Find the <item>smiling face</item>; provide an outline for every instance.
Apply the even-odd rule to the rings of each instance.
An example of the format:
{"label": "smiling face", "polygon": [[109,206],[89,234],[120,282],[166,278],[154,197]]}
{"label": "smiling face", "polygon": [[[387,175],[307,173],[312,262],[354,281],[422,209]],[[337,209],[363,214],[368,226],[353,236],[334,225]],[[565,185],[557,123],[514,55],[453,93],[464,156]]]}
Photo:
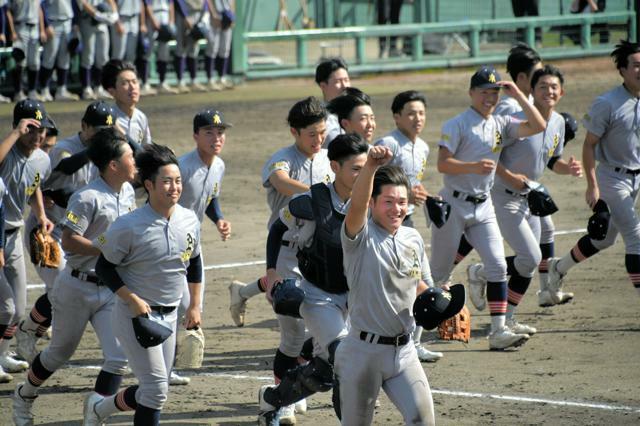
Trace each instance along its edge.
{"label": "smiling face", "polygon": [[628,63],[627,67],[618,69],[620,73],[623,78],[625,86],[632,92],[636,93],[640,92],[640,52],[628,56]]}
{"label": "smiling face", "polygon": [[116,81],[115,88],[109,88],[109,92],[115,99],[117,103],[129,107],[138,103],[140,98],[140,91],[139,82],[135,72],[128,70],[124,70],[118,74]]}
{"label": "smiling face", "polygon": [[533,90],[534,104],[541,109],[547,109],[555,108],[557,104],[565,93],[559,78],[552,75],[544,75],[538,80],[534,89]]}
{"label": "smiling face", "polygon": [[371,107],[368,105],[360,105],[362,106],[355,107],[351,113],[348,119],[342,119],[341,124],[346,133],[355,133],[359,135],[370,144],[372,144],[374,132],[376,128],[376,123],[374,114]]}
{"label": "smiling face", "polygon": [[476,88],[469,89],[469,93],[471,100],[471,105],[477,112],[486,117],[490,116],[494,111],[499,99],[499,89],[495,88],[490,89]]}
{"label": "smiling face", "polygon": [[324,119],[299,130],[294,128],[290,128],[291,133],[295,139],[295,143],[299,150],[304,153],[307,157],[311,158],[321,150],[326,132],[326,124]]}
{"label": "smiling face", "polygon": [[197,133],[194,133],[193,137],[195,141],[198,152],[204,157],[211,157],[220,155],[226,140],[225,131],[225,127],[210,126],[199,128]]}
{"label": "smiling face", "polygon": [[29,132],[18,139],[17,143],[22,152],[28,155],[32,152],[41,147],[45,141],[46,135],[46,128],[42,127],[38,128],[30,125],[29,128]]}
{"label": "smiling face", "polygon": [[394,120],[398,129],[411,140],[414,141],[424,128],[426,119],[426,112],[424,103],[420,101],[413,101],[405,103],[400,113],[393,114]]}
{"label": "smiling face", "polygon": [[398,230],[407,214],[408,204],[408,197],[407,188],[403,185],[386,184],[381,187],[380,192],[377,196],[371,198],[369,204],[373,220],[381,227],[392,234]]}
{"label": "smiling face", "polygon": [[159,168],[154,180],[145,180],[144,185],[149,195],[149,201],[151,205],[161,209],[169,209],[173,207],[178,203],[182,190],[182,184],[180,171],[177,165],[173,164],[169,164]]}

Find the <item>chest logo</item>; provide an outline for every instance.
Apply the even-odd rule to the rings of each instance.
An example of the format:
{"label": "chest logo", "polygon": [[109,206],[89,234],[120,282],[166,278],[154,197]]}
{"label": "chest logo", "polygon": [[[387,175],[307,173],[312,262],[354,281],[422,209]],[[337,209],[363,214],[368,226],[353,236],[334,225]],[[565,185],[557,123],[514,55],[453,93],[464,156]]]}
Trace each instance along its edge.
{"label": "chest logo", "polygon": [[553,142],[552,146],[549,150],[548,153],[548,157],[552,157],[559,143],[559,136],[560,136],[557,132],[553,137]]}
{"label": "chest logo", "polygon": [[417,179],[417,180],[421,181],[422,180],[424,176],[424,172],[426,168],[427,164],[427,160],[425,157],[422,161],[422,163],[421,168],[416,177]]}
{"label": "chest logo", "polygon": [[34,177],[34,180],[32,184],[27,187],[26,192],[27,195],[30,196],[34,194],[36,190],[39,186],[41,181],[41,177],[39,172],[37,172]]}
{"label": "chest logo", "polygon": [[500,151],[502,147],[502,136],[500,132],[496,130],[494,137],[494,144],[492,149],[493,150],[491,151],[495,153]]}
{"label": "chest logo", "polygon": [[412,249],[412,264],[409,270],[409,276],[414,279],[420,279],[421,275],[421,271],[420,262],[417,253],[415,249]]}
{"label": "chest logo", "polygon": [[187,262],[191,258],[193,251],[195,247],[195,240],[192,234],[191,233],[187,233],[186,238],[187,246],[185,250],[181,255],[181,259],[183,262]]}
{"label": "chest logo", "polygon": [[97,240],[100,245],[104,245],[106,243],[106,239],[104,235],[105,234],[101,234],[101,235],[97,237]]}

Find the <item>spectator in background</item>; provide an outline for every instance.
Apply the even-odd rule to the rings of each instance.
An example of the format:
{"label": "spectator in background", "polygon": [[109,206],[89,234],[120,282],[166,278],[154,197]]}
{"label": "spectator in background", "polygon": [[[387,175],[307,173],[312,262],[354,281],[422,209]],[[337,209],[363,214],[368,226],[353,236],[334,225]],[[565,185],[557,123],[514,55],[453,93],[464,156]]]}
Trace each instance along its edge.
{"label": "spectator in background", "polygon": [[[378,25],[393,24],[399,24],[400,11],[404,0],[376,0],[377,20]],[[401,55],[401,51],[397,47],[397,37],[393,36],[389,37],[379,37],[379,59],[385,56],[387,44],[387,39],[389,39],[389,46],[388,57],[397,57]],[[414,0],[408,0],[411,2]]]}
{"label": "spectator in background", "polygon": [[[606,7],[606,0],[574,0],[571,5],[570,10],[571,14],[588,13],[601,13],[605,11]],[[609,43],[610,36],[607,23],[601,23],[592,25],[592,33],[599,33],[599,43],[604,44]],[[568,34],[569,38],[576,44],[580,44],[581,40],[580,27],[575,27],[575,29],[571,29]]]}
{"label": "spectator in background", "polygon": [[[513,13],[515,17],[526,17],[524,16],[536,17],[540,16],[539,11],[539,0],[511,0],[512,7]],[[535,38],[537,43],[541,43],[542,39],[542,32],[540,27],[535,29]],[[517,32],[517,37],[516,35],[518,41],[525,41],[524,36],[524,29],[518,29]]]}

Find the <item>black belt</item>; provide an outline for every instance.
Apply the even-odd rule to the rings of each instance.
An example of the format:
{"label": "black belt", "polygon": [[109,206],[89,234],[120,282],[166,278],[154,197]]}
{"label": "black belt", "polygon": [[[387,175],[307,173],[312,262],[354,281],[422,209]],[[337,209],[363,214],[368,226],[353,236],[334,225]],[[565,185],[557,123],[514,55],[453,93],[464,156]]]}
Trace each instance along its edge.
{"label": "black belt", "polygon": [[164,315],[168,314],[172,312],[176,309],[176,306],[150,306],[151,310]]}
{"label": "black belt", "polygon": [[14,24],[19,25],[25,25],[31,27],[33,27],[37,25],[38,24],[32,23],[20,22],[16,21],[15,23],[14,21]]}
{"label": "black belt", "polygon": [[634,175],[634,176],[640,174],[640,169],[629,169],[621,167],[616,167],[613,169],[617,172],[622,172],[627,174]]}
{"label": "black belt", "polygon": [[465,194],[460,192],[456,190],[453,191],[453,196],[455,197],[474,204],[480,204],[484,203],[487,199],[488,198],[485,194],[478,196],[465,195]]}
{"label": "black belt", "polygon": [[14,228],[5,230],[5,236],[11,235],[17,232],[21,228],[18,227]]}
{"label": "black belt", "polygon": [[292,245],[290,241],[282,240],[281,243],[282,246],[289,247]]}
{"label": "black belt", "polygon": [[359,336],[361,340],[370,343],[374,343],[387,345],[398,346],[402,346],[408,343],[411,339],[410,334],[400,335],[393,337],[379,336],[375,334],[361,331]]}
{"label": "black belt", "polygon": [[505,192],[510,195],[515,196],[521,197],[523,198],[527,198],[528,196],[528,194],[525,194],[509,190],[510,189],[505,189]]}
{"label": "black belt", "polygon": [[105,285],[104,284],[104,283],[100,281],[98,277],[95,275],[84,272],[74,269],[72,269],[71,274],[72,277],[85,281],[93,283],[99,286]]}

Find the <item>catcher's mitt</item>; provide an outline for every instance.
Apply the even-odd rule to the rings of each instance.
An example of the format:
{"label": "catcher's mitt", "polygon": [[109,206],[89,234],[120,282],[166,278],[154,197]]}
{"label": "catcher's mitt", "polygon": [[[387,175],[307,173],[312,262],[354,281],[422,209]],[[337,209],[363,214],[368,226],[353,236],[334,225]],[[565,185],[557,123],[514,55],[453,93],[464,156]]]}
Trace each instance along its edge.
{"label": "catcher's mitt", "polygon": [[30,233],[30,255],[32,263],[37,266],[49,268],[58,268],[61,261],[61,252],[57,242],[48,234],[39,227],[35,227]]}
{"label": "catcher's mitt", "polygon": [[466,304],[460,312],[451,318],[440,323],[438,327],[438,331],[440,339],[447,340],[458,340],[467,343],[469,342],[471,330],[471,316]]}
{"label": "catcher's mitt", "polygon": [[205,338],[201,328],[197,326],[197,328],[186,330],[178,346],[179,350],[176,357],[175,366],[177,368],[201,368],[204,354]]}

